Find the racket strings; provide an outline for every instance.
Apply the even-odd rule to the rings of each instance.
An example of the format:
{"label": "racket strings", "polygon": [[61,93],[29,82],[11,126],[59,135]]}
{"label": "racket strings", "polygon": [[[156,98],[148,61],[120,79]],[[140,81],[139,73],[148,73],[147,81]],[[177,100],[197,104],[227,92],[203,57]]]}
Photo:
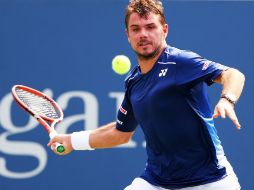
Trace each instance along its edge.
{"label": "racket strings", "polygon": [[56,119],[60,117],[60,115],[59,113],[51,103],[51,102],[42,96],[39,96],[29,92],[22,89],[16,89],[16,93],[21,101],[25,104],[32,110],[37,113],[40,114],[47,116],[47,117]]}

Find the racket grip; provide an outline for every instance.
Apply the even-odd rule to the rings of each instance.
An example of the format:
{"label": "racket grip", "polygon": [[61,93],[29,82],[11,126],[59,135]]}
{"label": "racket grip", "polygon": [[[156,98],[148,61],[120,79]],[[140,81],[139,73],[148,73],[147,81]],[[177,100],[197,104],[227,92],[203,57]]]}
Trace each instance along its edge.
{"label": "racket grip", "polygon": [[66,150],[65,149],[63,145],[59,143],[56,143],[56,147],[54,148],[58,151],[56,152],[62,153]]}
{"label": "racket grip", "polygon": [[[63,153],[65,150],[64,146],[60,143],[56,142],[54,146],[52,144],[51,148],[53,151],[55,145],[55,147],[56,151],[60,153]],[[51,139],[57,135],[57,132],[54,130],[52,130],[49,134],[50,139]]]}

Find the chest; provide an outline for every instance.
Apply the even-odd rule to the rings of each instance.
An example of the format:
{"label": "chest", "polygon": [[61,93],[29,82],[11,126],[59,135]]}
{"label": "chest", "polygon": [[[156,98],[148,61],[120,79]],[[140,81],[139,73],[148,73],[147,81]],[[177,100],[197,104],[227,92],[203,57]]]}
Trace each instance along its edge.
{"label": "chest", "polygon": [[133,85],[130,92],[131,96],[131,99],[133,103],[138,102],[157,101],[155,100],[160,99],[164,96],[168,96],[166,95],[172,90],[173,90],[175,83],[175,66],[173,65],[159,65],[152,69],[152,71],[145,75],[142,75],[138,81],[134,84]]}

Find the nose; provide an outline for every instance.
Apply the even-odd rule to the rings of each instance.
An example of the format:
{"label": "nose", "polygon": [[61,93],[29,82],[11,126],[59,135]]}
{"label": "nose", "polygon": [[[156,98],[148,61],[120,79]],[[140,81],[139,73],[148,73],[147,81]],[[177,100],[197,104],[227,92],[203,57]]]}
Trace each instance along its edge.
{"label": "nose", "polygon": [[148,37],[148,31],[144,28],[143,27],[140,31],[140,38],[144,38]]}

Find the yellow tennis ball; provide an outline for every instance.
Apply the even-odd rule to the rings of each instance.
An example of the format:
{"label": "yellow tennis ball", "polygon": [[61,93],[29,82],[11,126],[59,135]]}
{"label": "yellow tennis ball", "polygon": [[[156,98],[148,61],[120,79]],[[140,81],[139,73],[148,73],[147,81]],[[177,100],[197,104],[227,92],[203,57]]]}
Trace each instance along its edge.
{"label": "yellow tennis ball", "polygon": [[117,74],[122,75],[127,74],[125,73],[129,72],[131,65],[130,59],[127,56],[123,55],[118,55],[114,57],[112,61],[112,68]]}

